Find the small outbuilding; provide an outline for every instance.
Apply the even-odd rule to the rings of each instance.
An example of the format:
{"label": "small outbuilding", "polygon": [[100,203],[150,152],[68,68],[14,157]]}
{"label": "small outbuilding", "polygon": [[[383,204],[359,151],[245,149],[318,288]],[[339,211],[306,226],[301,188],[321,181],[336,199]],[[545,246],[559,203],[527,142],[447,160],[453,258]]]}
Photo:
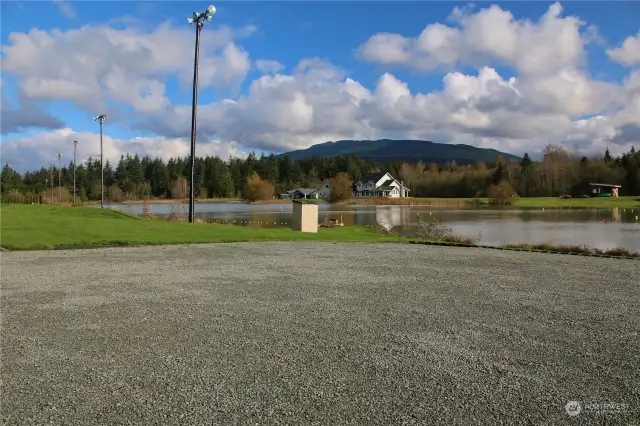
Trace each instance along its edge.
{"label": "small outbuilding", "polygon": [[621,188],[621,185],[608,184],[594,183],[589,183],[592,190],[591,196],[596,197],[619,197],[619,188]]}
{"label": "small outbuilding", "polygon": [[316,202],[303,200],[296,200],[292,200],[293,208],[293,213],[291,224],[291,228],[295,231],[314,233],[318,233],[318,217],[319,207]]}

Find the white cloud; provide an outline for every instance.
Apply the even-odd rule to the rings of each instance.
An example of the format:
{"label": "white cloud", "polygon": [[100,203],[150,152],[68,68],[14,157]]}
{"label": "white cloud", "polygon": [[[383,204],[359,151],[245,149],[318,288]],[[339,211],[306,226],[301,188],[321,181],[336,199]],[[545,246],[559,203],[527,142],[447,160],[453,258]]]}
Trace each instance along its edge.
{"label": "white cloud", "polygon": [[634,36],[630,36],[626,38],[620,47],[609,49],[606,52],[612,60],[629,67],[635,65],[636,63],[640,63],[640,31]]}
{"label": "white cloud", "polygon": [[71,4],[68,1],[64,0],[53,0],[53,3],[57,4],[59,9],[62,14],[68,18],[74,18],[78,15],[77,14],[75,10]]}
{"label": "white cloud", "polygon": [[[78,162],[84,161],[90,157],[95,158],[100,158],[100,133],[75,132],[68,127],[54,131],[40,133],[34,136],[5,140],[1,143],[3,163],[7,162],[15,169],[23,171],[57,162],[57,155],[62,153],[62,160],[65,165],[73,160],[73,141],[78,139],[77,152]],[[115,167],[121,156],[129,153],[133,155],[157,157],[164,159],[188,156],[190,151],[190,140],[183,138],[149,137],[140,137],[128,139],[111,138],[106,133],[103,137],[103,145],[104,157]],[[198,141],[196,152],[198,156],[218,156],[226,160],[229,156],[238,157],[246,157],[247,153],[243,151],[234,143],[225,143],[215,140]]]}
{"label": "white cloud", "polygon": [[257,69],[261,72],[266,74],[271,73],[277,73],[285,69],[284,65],[279,62],[275,60],[269,60],[259,59],[255,61]]}
{"label": "white cloud", "polygon": [[[26,33],[10,33],[8,44],[2,46],[3,60],[3,72],[19,76],[21,90],[30,98],[73,101],[82,108],[94,111],[109,111],[109,99],[134,106],[138,112],[152,112],[170,103],[165,94],[166,77],[177,76],[184,86],[188,87],[192,79],[193,67],[191,57],[193,49],[193,35],[189,28],[175,28],[165,23],[148,32],[136,28],[118,29],[107,26],[84,26],[78,29],[43,31],[35,28]],[[233,42],[236,37],[249,35],[254,30],[248,29],[234,30],[225,27],[209,28],[202,33],[199,84],[201,89],[240,85],[250,68],[249,54]]]}
{"label": "white cloud", "polygon": [[427,25],[418,37],[407,37],[397,34],[382,33],[374,35],[359,48],[359,56],[368,61],[389,65],[403,66],[424,71],[432,70],[442,66],[451,67],[461,63],[477,65],[493,61],[513,66],[520,74],[547,74],[579,64],[583,54],[585,40],[580,31],[583,22],[575,17],[561,17],[561,5],[557,3],[551,5],[546,13],[536,22],[525,20],[516,20],[512,13],[494,5],[472,14],[470,9],[455,9],[452,18],[459,23],[459,27],[449,26],[438,23]]}

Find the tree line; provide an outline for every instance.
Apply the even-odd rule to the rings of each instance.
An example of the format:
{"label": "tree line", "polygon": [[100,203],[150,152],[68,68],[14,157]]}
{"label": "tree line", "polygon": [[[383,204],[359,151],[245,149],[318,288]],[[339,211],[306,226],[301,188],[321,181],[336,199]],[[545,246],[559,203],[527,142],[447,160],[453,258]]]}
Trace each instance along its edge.
{"label": "tree line", "polygon": [[[524,197],[588,193],[590,182],[621,184],[620,195],[640,195],[640,154],[633,149],[614,158],[606,151],[603,156],[589,158],[571,154],[559,146],[549,145],[543,150],[541,161],[533,161],[527,153],[519,162],[505,162],[500,156],[494,164],[482,163],[460,165],[452,161],[441,164],[412,163],[391,161],[386,164],[377,164],[371,160],[350,155],[334,158],[315,157],[293,160],[286,156],[281,157],[250,154],[246,159],[230,158],[226,161],[217,157],[196,158],[194,187],[198,198],[269,198],[295,187],[317,187],[325,180],[339,175],[356,181],[364,174],[376,172],[388,172],[406,184],[412,197],[483,197],[507,184],[515,194]],[[107,161],[104,166],[105,199],[113,202],[150,198],[184,199],[188,197],[188,158],[172,158],[167,161],[155,158],[126,155],[121,157],[115,167]],[[59,175],[61,188],[65,190],[65,201],[73,194],[73,162],[58,169],[54,166],[20,174],[5,163],[0,176],[0,190],[1,194],[46,195],[54,188],[58,191]],[[76,168],[76,194],[82,201],[100,200],[100,159],[90,158]]]}

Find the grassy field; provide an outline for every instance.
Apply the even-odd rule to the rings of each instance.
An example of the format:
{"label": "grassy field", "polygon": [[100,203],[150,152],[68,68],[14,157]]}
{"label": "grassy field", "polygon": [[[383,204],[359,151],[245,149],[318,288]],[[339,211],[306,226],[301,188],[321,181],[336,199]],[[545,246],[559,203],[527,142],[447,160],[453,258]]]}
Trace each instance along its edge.
{"label": "grassy field", "polygon": [[122,212],[91,207],[73,207],[38,205],[4,205],[1,210],[0,239],[0,246],[10,250],[20,250],[93,247],[116,245],[138,245],[264,241],[305,241],[309,240],[335,242],[387,242],[400,241],[400,237],[380,233],[371,227],[355,226],[340,228],[321,228],[317,234],[302,233],[286,228],[266,228],[204,223],[193,224],[143,218],[130,215]]}
{"label": "grassy field", "polygon": [[624,196],[626,197],[610,198],[605,197],[593,198],[580,198],[562,199],[555,197],[541,197],[521,198],[514,203],[514,207],[523,207],[556,208],[569,207],[592,208],[610,208],[614,207],[623,208],[640,208],[640,197],[636,196]]}

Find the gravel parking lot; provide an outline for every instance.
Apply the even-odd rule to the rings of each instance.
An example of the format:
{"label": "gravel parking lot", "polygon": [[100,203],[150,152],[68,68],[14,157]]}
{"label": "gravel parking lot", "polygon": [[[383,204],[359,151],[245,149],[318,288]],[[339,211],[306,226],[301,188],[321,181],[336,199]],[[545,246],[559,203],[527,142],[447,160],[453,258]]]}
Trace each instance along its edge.
{"label": "gravel parking lot", "polygon": [[[503,251],[389,244],[274,243],[229,244],[37,252],[1,253],[2,303],[2,417],[4,424],[401,424],[640,424],[640,261]],[[581,402],[582,411],[573,418],[564,411],[569,400]]]}

